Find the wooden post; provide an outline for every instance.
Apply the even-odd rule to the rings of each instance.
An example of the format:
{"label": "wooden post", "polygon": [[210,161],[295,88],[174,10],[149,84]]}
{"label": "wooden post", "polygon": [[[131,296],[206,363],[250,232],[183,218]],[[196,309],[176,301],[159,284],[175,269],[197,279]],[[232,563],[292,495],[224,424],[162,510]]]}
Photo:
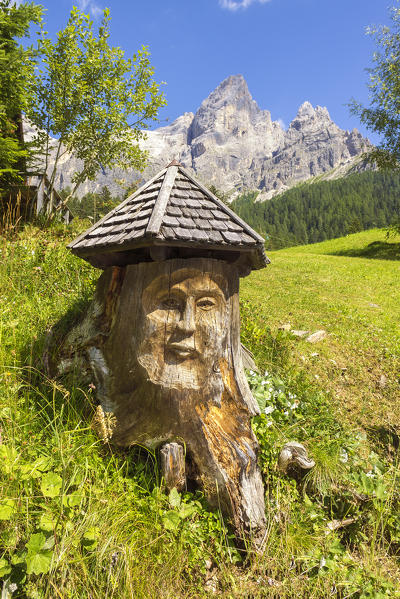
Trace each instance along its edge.
{"label": "wooden post", "polygon": [[173,443],[168,443],[163,446],[160,452],[161,460],[161,469],[165,483],[168,490],[175,488],[179,491],[182,491],[186,486],[185,459],[183,447],[174,441]]}
{"label": "wooden post", "polygon": [[38,178],[40,179],[37,192],[36,211],[36,215],[40,214],[44,207],[44,177],[42,177]]}

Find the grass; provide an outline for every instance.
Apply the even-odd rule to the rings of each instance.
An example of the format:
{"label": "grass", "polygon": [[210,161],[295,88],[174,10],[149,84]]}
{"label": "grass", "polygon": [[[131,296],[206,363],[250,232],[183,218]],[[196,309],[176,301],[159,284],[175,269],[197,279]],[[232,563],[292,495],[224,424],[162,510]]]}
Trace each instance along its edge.
{"label": "grass", "polygon": [[[13,237],[0,237],[0,430],[0,579],[4,596],[19,599],[89,598],[180,599],[216,596],[228,599],[285,598],[324,599],[399,597],[400,506],[397,452],[379,454],[362,432],[363,406],[353,395],[351,410],[360,427],[348,426],[334,392],[336,383],[329,379],[330,359],[356,357],[360,362],[377,350],[367,334],[349,334],[348,327],[362,313],[366,329],[370,333],[369,313],[379,321],[378,308],[370,308],[368,300],[388,310],[379,339],[394,353],[395,342],[394,311],[388,296],[391,267],[399,264],[385,262],[388,272],[381,271],[379,295],[359,299],[363,284],[372,289],[371,270],[354,269],[351,279],[342,263],[367,260],[314,253],[324,247],[298,248],[274,253],[272,266],[242,281],[242,329],[244,342],[255,354],[263,374],[249,373],[249,382],[263,413],[253,421],[260,444],[260,462],[266,487],[267,525],[266,547],[263,555],[241,553],[234,546],[232,535],[218,512],[210,510],[200,492],[165,495],[159,475],[156,455],[142,449],[116,450],[97,436],[95,391],[89,386],[47,379],[42,363],[49,329],[60,321],[65,328],[91,298],[98,272],[66,251],[65,246],[84,224],[78,223],[69,228],[57,227],[45,231],[31,225]],[[289,440],[304,442],[316,463],[315,471],[297,482],[279,471],[276,466],[281,447]],[[329,337],[312,349],[276,327],[289,320],[294,327],[327,328]],[[339,377],[354,377],[359,396],[370,393],[363,385],[371,380],[360,367]],[[378,369],[390,378],[395,358],[380,361]],[[328,523],[345,518],[352,519],[352,525],[330,531]],[[328,286],[333,281],[342,288],[331,292]]]}
{"label": "grass", "polygon": [[399,300],[400,262],[390,259],[399,249],[399,243],[386,243],[383,230],[371,230],[338,239],[307,246],[301,246],[269,253],[271,263],[266,270],[254,272],[242,282],[241,296],[250,302],[259,322],[267,322],[273,331],[283,324],[290,324],[293,329],[310,331],[325,330],[329,333],[323,341],[313,345],[288,333],[293,358],[310,373],[322,389],[329,390],[337,402],[344,417],[362,427],[400,431],[400,304]]}

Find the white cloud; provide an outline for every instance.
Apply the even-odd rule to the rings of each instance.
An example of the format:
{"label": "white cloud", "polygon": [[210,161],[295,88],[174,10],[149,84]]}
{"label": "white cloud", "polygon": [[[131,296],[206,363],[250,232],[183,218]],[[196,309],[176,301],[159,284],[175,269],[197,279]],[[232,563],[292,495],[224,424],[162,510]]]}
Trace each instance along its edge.
{"label": "white cloud", "polygon": [[78,0],[78,8],[83,11],[91,14],[93,18],[97,19],[97,18],[101,17],[103,13],[103,9],[99,6],[92,0]]}
{"label": "white cloud", "polygon": [[219,0],[219,3],[222,8],[232,11],[243,10],[247,9],[250,5],[256,2],[263,4],[271,0]]}

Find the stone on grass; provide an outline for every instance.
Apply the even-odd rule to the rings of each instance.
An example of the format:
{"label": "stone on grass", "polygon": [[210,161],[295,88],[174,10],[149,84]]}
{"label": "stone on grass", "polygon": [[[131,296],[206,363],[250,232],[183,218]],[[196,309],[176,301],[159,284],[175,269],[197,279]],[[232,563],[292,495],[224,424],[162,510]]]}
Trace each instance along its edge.
{"label": "stone on grass", "polygon": [[297,337],[302,338],[310,334],[310,331],[302,330],[290,330],[291,334]]}
{"label": "stone on grass", "polygon": [[387,383],[387,378],[383,373],[380,377],[378,384],[379,387],[382,388],[386,387]]}
{"label": "stone on grass", "polygon": [[318,330],[307,337],[306,341],[310,343],[316,343],[322,340],[327,336],[327,332],[324,330]]}

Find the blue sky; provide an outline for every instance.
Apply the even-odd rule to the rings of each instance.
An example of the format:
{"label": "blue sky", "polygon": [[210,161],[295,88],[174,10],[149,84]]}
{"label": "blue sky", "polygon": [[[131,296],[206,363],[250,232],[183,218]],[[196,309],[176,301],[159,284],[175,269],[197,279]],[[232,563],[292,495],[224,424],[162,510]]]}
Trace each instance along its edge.
{"label": "blue sky", "polygon": [[[356,127],[376,143],[379,139],[361,126],[357,118],[351,116],[345,104],[353,97],[368,104],[367,75],[365,68],[370,66],[375,44],[365,33],[366,26],[373,24],[387,24],[389,20],[388,8],[396,0],[291,0],[76,0],[75,4],[97,19],[101,18],[101,9],[107,6],[111,12],[111,44],[120,46],[130,55],[142,44],[149,45],[157,80],[166,82],[164,89],[169,104],[160,114],[161,124],[166,124],[187,111],[195,112],[203,99],[227,76],[240,73],[245,77],[252,95],[261,108],[270,110],[274,120],[281,119],[287,126],[294,117],[300,104],[308,99],[313,105],[326,106],[335,122],[344,129]],[[51,35],[64,26],[73,3],[69,0],[43,0],[47,28]]]}

